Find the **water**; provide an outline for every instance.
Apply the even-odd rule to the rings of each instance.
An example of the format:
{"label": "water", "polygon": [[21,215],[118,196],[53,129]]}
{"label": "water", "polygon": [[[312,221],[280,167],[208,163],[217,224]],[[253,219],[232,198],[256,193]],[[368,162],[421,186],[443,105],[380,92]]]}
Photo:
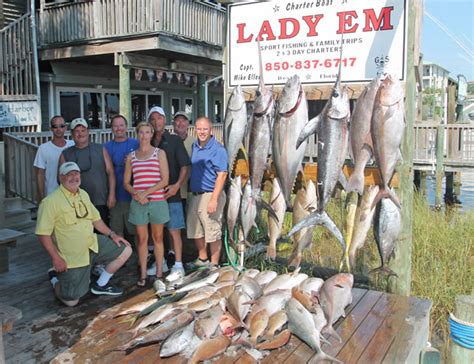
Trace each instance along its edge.
{"label": "water", "polygon": [[[467,172],[461,172],[461,182],[460,195],[455,196],[461,203],[460,207],[464,210],[474,211],[474,171]],[[428,203],[431,205],[435,204],[436,179],[434,175],[428,175],[426,180],[427,186]],[[445,178],[443,178],[443,198],[445,191]]]}

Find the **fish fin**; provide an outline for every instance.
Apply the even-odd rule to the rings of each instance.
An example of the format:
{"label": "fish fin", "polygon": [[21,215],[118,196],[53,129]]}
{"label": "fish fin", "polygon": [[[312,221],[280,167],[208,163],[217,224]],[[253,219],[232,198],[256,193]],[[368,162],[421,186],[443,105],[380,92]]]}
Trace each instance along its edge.
{"label": "fish fin", "polygon": [[319,124],[321,120],[321,114],[320,114],[308,121],[303,128],[300,133],[297,140],[296,148],[297,150],[300,146],[308,137],[316,132],[319,126]]}
{"label": "fish fin", "polygon": [[339,341],[341,343],[342,343],[342,339],[339,335],[334,329],[332,326],[333,325],[326,325],[322,330],[321,332],[324,333],[328,334],[328,335],[333,337]]}

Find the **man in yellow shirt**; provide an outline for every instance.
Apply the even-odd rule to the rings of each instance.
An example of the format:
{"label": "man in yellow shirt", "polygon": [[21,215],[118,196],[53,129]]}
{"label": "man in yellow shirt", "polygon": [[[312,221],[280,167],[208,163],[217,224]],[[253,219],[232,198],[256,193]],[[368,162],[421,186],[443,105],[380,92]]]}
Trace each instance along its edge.
{"label": "man in yellow shirt", "polygon": [[[96,283],[91,286],[91,293],[98,295],[122,295],[122,290],[109,284],[110,277],[128,260],[132,252],[130,244],[122,237],[114,233],[101,219],[99,213],[92,203],[87,193],[79,187],[81,182],[80,169],[75,162],[65,162],[59,169],[60,186],[41,202],[38,213],[37,225],[35,232],[43,246],[50,256],[54,267],[48,273],[56,295],[66,306],[74,306],[78,304],[80,298],[88,292],[90,283],[91,267],[96,263],[103,263],[107,264]],[[94,233],[94,228],[98,231],[105,235],[98,235]]]}

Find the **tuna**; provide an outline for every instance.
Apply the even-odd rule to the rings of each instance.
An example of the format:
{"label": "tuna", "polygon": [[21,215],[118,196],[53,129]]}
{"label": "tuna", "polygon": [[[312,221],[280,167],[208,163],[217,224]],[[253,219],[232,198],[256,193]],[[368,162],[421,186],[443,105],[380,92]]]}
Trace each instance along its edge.
{"label": "tuna", "polygon": [[272,148],[272,155],[280,184],[286,203],[287,209],[291,209],[291,202],[290,197],[295,179],[298,172],[301,168],[301,164],[304,157],[307,141],[303,141],[297,145],[297,141],[301,131],[308,120],[308,107],[306,97],[298,76],[296,74],[287,81],[281,93],[278,103],[278,107],[274,125]]}
{"label": "tuna", "polygon": [[242,144],[245,135],[247,124],[247,109],[245,100],[240,86],[236,86],[233,91],[227,105],[224,123],[224,145],[228,153],[228,161],[229,175],[231,174],[238,151]]}
{"label": "tuna", "polygon": [[387,265],[388,262],[394,251],[396,241],[397,241],[401,228],[401,214],[399,208],[395,205],[393,201],[387,198],[383,198],[378,204],[376,210],[374,219],[374,233],[381,259],[381,266],[371,272],[381,271],[390,275],[397,275]]}
{"label": "tuna", "polygon": [[349,179],[346,191],[349,192],[354,191],[362,195],[364,188],[364,170],[366,165],[372,157],[373,153],[373,145],[370,130],[373,107],[376,94],[380,84],[380,79],[376,78],[367,86],[359,97],[351,117],[350,128],[350,135],[351,155],[354,165],[354,169]]}
{"label": "tuna", "polygon": [[371,133],[374,149],[374,155],[381,176],[382,184],[373,204],[374,207],[382,197],[389,197],[400,209],[400,203],[397,196],[388,186],[394,173],[397,162],[402,158],[400,148],[402,141],[405,127],[404,116],[404,90],[401,83],[389,74],[382,82],[377,92],[374,105],[371,122]]}
{"label": "tuna", "polygon": [[[316,190],[314,184],[311,180],[308,180],[305,186],[298,191],[295,198],[293,206],[293,225],[295,225],[302,221],[313,212],[317,210],[317,201]],[[303,250],[311,247],[314,228],[310,227],[301,230],[295,233],[293,239],[294,242],[292,254],[289,259],[289,267],[297,269],[300,266]]]}

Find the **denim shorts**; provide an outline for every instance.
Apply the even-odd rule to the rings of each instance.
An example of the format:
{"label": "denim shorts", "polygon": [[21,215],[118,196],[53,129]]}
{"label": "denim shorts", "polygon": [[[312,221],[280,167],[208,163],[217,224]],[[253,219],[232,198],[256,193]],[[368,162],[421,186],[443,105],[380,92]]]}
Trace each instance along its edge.
{"label": "denim shorts", "polygon": [[171,230],[184,229],[185,227],[185,222],[184,215],[183,206],[182,202],[168,202],[170,220],[165,225],[167,229]]}
{"label": "denim shorts", "polygon": [[167,202],[165,200],[159,201],[151,201],[144,205],[139,204],[139,203],[133,199],[130,205],[129,222],[135,225],[162,224],[166,224],[169,220],[169,211]]}

